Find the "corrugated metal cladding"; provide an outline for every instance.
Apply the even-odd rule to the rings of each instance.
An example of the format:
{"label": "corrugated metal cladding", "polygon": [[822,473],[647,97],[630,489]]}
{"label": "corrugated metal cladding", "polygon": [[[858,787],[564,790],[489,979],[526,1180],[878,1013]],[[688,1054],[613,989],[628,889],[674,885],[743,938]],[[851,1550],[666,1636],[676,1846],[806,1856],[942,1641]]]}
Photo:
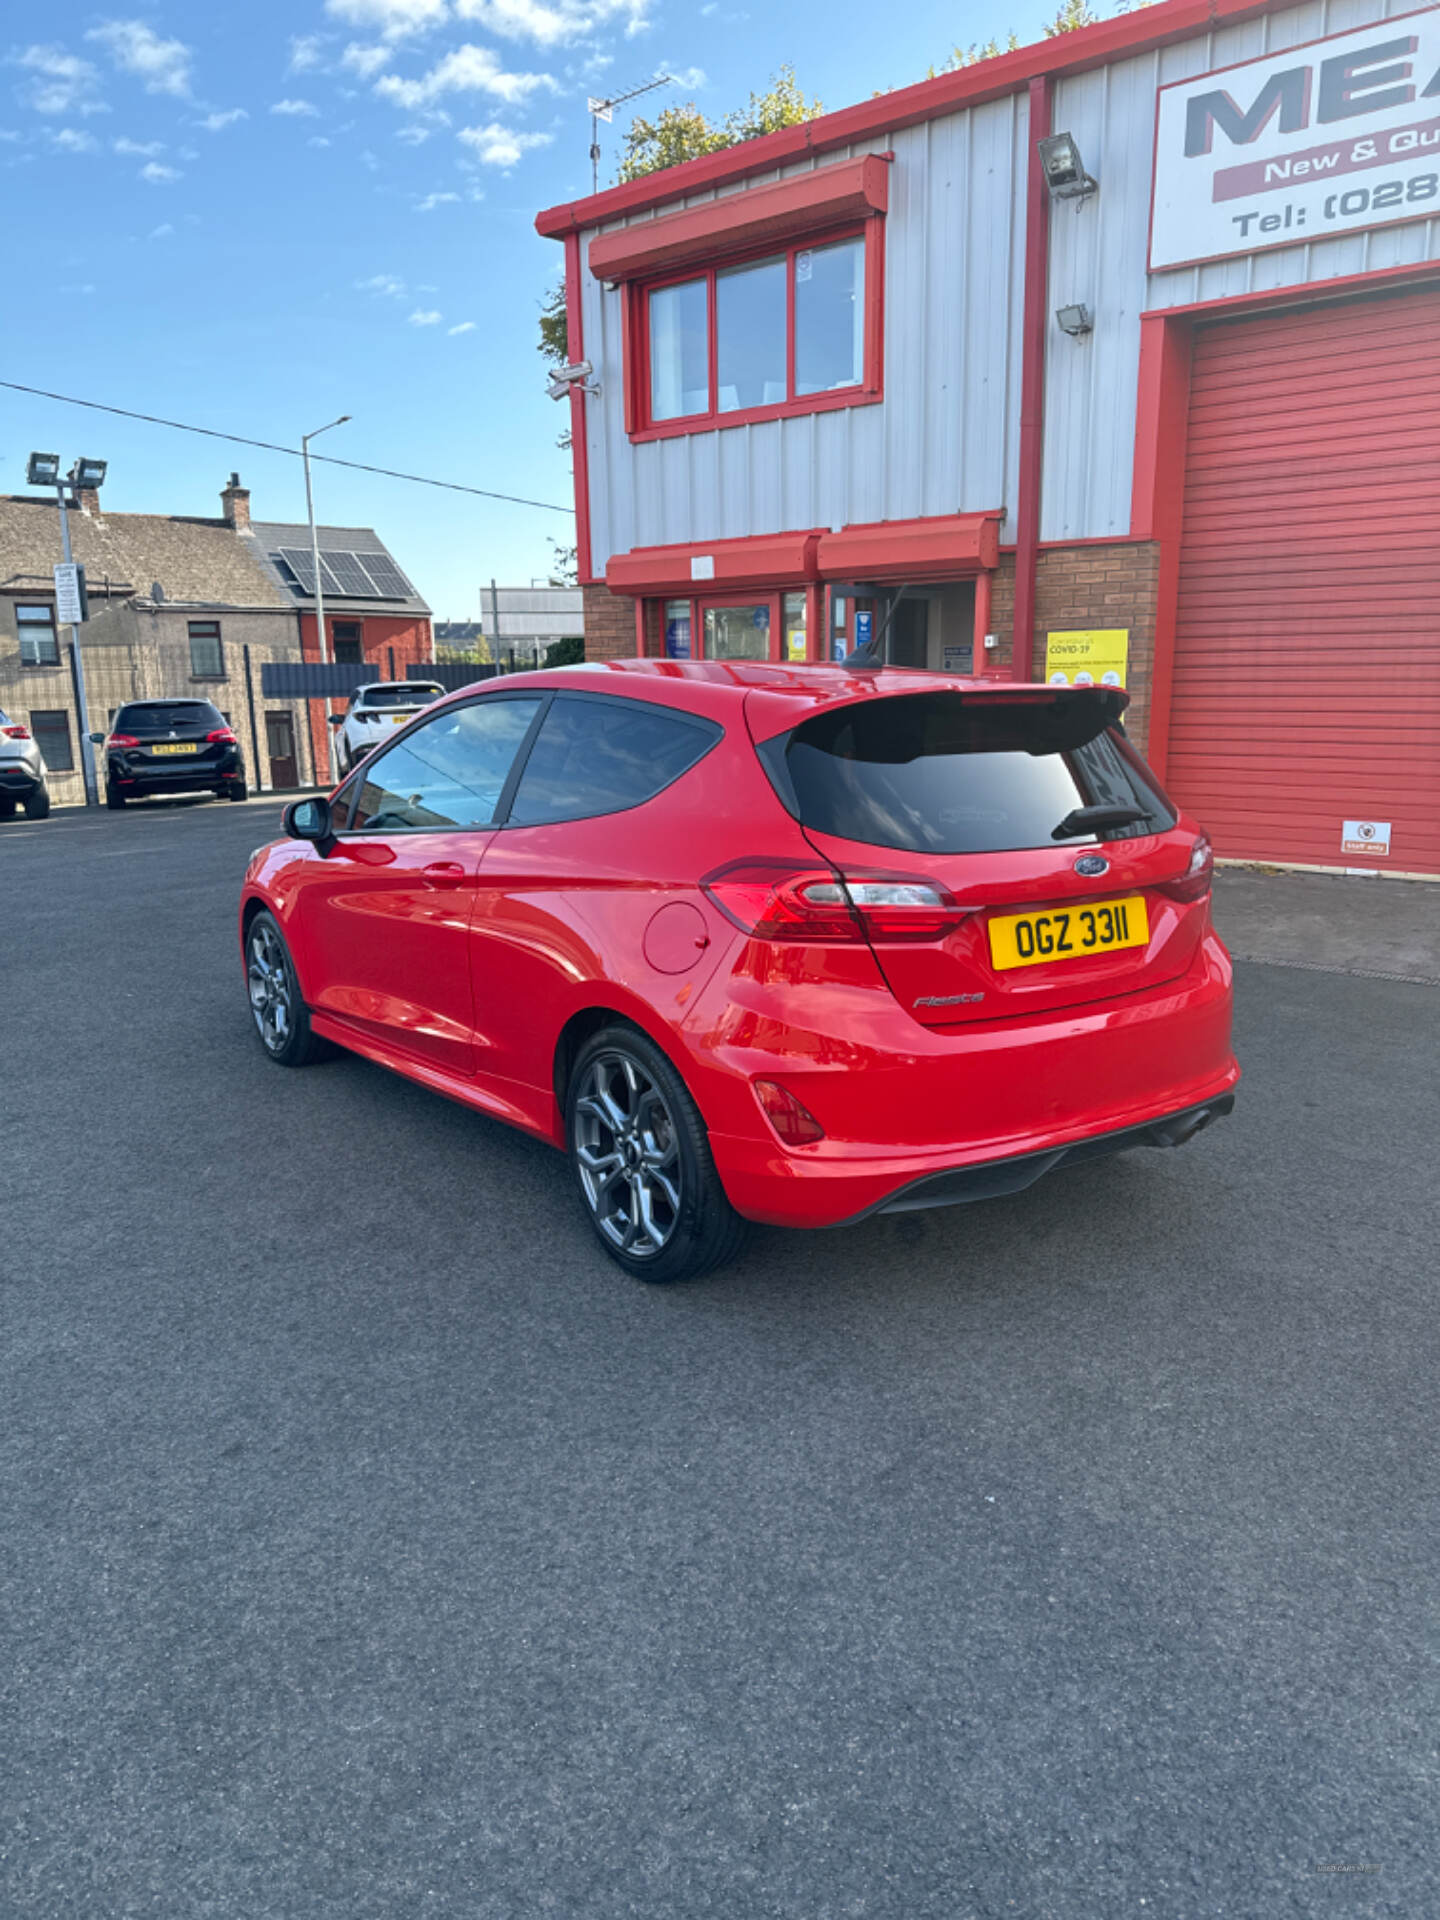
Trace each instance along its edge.
{"label": "corrugated metal cladding", "polygon": [[1440,293],[1425,291],[1301,309],[1199,328],[1194,345],[1167,784],[1178,803],[1205,822],[1222,854],[1321,865],[1373,866],[1362,850],[1343,847],[1343,821],[1389,823],[1387,864],[1402,872],[1440,872],[1440,686],[1436,677],[1435,609],[1440,602],[1440,554],[1434,539],[1440,500]]}
{"label": "corrugated metal cladding", "polygon": [[[813,164],[889,150],[895,154],[887,229],[884,400],[880,404],[631,445],[624,431],[619,298],[583,275],[585,345],[603,390],[588,410],[594,567],[633,547],[1015,505],[1027,114],[1022,95],[881,137]],[[1317,0],[1056,83],[1053,125],[1072,132],[1100,186],[1098,196],[1052,209],[1051,306],[1084,302],[1095,314],[1094,332],[1081,340],[1049,335],[1042,539],[1063,540],[1126,534],[1130,526],[1140,314],[1150,310],[1440,258],[1440,221],[1418,223],[1150,277],[1146,271],[1156,88],[1161,85],[1416,9],[1412,0]],[[778,177],[773,171],[729,192],[742,192]]]}
{"label": "corrugated metal cladding", "polygon": [[[584,274],[585,354],[598,369],[603,397],[588,407],[593,563],[599,573],[611,553],[641,546],[993,508],[1015,491],[1027,107],[1021,96],[901,131],[815,162],[820,165],[870,152],[895,152],[886,238],[885,397],[883,403],[631,445],[624,431],[620,299]],[[783,177],[773,171],[732,192]]]}

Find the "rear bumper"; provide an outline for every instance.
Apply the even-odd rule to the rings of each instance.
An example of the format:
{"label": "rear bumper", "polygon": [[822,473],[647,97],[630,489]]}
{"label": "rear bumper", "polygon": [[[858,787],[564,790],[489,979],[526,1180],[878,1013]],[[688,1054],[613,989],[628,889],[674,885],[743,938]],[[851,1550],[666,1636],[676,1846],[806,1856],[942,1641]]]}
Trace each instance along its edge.
{"label": "rear bumper", "polygon": [[0,762],[0,794],[10,798],[23,799],[38,791],[43,786],[43,775],[38,774],[22,763],[14,762]]}
{"label": "rear bumper", "polygon": [[756,1114],[755,1126],[710,1128],[715,1165],[733,1205],[748,1219],[808,1229],[846,1224],[876,1212],[956,1203],[1021,1191],[1056,1166],[1144,1145],[1175,1144],[1230,1109],[1240,1072],[1230,1049],[1231,971],[1223,946],[1211,933],[1186,976],[1165,986],[1084,1010],[919,1037],[913,1022],[894,1029],[896,1050],[889,1053],[872,1024],[869,1046],[854,1054],[848,1069],[806,1071],[794,1058],[749,1068],[782,1081],[827,1128],[827,1138],[812,1147],[786,1148]]}
{"label": "rear bumper", "polygon": [[209,791],[223,785],[230,785],[243,777],[243,770],[237,755],[231,754],[219,762],[186,762],[172,769],[147,767],[141,771],[111,760],[108,767],[108,776],[127,797],[144,797],[148,795],[193,791]]}

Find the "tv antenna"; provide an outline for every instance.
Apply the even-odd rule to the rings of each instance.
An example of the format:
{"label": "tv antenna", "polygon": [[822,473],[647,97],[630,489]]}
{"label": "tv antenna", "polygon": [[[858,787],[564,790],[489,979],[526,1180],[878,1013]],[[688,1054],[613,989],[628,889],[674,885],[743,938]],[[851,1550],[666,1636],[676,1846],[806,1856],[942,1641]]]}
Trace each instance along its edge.
{"label": "tv antenna", "polygon": [[592,139],[590,149],[592,168],[592,191],[598,192],[598,170],[601,151],[598,130],[599,122],[611,123],[614,108],[661,86],[677,83],[674,76],[663,74],[620,94],[606,98],[589,97],[587,104],[592,120]]}

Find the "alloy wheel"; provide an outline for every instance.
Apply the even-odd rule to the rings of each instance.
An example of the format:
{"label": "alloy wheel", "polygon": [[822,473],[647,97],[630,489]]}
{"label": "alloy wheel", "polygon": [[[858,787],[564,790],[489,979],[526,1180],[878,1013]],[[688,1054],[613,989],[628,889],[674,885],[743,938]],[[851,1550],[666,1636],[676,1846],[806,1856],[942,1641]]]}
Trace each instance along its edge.
{"label": "alloy wheel", "polygon": [[284,1047],[292,1031],[292,991],[290,974],[279,935],[271,925],[261,919],[252,930],[248,941],[247,980],[252,1013],[263,1044],[270,1053],[279,1053]]}
{"label": "alloy wheel", "polygon": [[680,1223],[682,1176],[677,1129],[662,1090],[642,1065],[626,1053],[606,1051],[589,1062],[576,1100],[574,1151],[584,1195],[602,1235],[619,1251],[640,1260],[662,1252]]}

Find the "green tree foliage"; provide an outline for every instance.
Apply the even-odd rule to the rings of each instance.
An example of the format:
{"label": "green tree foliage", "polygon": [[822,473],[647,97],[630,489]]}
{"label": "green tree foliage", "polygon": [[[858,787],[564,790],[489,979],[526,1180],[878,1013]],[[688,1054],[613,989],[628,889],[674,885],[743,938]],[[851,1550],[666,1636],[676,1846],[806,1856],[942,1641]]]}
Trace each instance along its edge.
{"label": "green tree foliage", "polygon": [[[1023,42],[1012,28],[1003,40],[993,37],[984,43],[974,43],[965,47],[956,45],[943,65],[930,68],[929,78],[941,72],[955,71],[1018,49]],[[1056,13],[1042,28],[1043,37],[1053,38],[1097,23],[1103,16],[1085,0],[1062,0]],[[1116,11],[1126,12],[1151,3],[1151,0],[1122,0]]]}
{"label": "green tree foliage", "polygon": [[569,361],[565,290],[563,280],[554,285],[545,296],[541,304],[539,326],[540,339],[538,349],[544,358],[556,367],[564,367]]}
{"label": "green tree foliage", "polygon": [[544,665],[548,668],[554,668],[584,663],[584,638],[572,636],[550,643],[546,649]]}
{"label": "green tree foliage", "polygon": [[938,73],[958,70],[1018,49],[1021,43],[1017,34],[1011,29],[1003,43],[998,38],[992,38],[984,43],[973,43],[967,47],[955,46],[950,55],[940,66],[930,68],[927,77],[935,77]]}
{"label": "green tree foliage", "polygon": [[565,546],[553,538],[549,541],[553,550],[548,584],[552,587],[575,587],[578,583],[578,572],[577,549],[575,545]]}
{"label": "green tree foliage", "polygon": [[1091,8],[1087,0],[1062,0],[1055,17],[1041,29],[1045,37],[1052,38],[1098,23],[1102,16]]}
{"label": "green tree foliage", "polygon": [[693,101],[669,106],[652,119],[637,115],[628,128],[618,176],[621,182],[629,181],[819,116],[824,110],[818,99],[807,100],[795,77],[793,66],[786,64],[777,72],[766,92],[751,93],[747,104],[712,123]]}

